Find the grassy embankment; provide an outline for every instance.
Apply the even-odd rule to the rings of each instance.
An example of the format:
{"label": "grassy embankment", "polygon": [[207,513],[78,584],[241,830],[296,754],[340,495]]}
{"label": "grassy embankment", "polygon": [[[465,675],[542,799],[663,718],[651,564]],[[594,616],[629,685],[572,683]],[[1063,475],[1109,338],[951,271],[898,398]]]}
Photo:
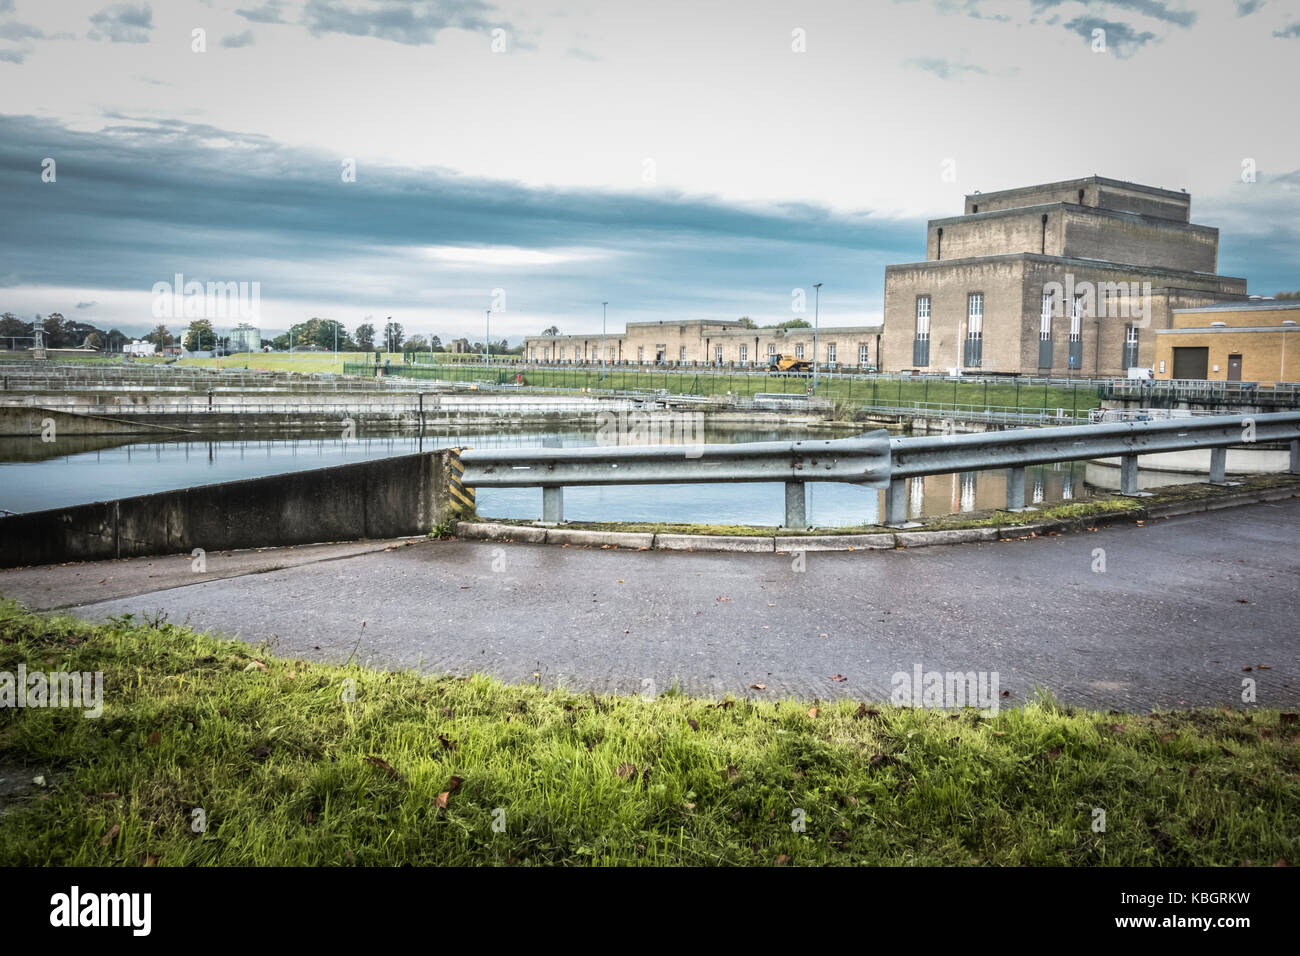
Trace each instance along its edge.
{"label": "grassy embankment", "polygon": [[[0,760],[5,776],[40,775],[45,782],[0,807],[0,864],[167,865],[206,864],[974,864],[1263,865],[1296,858],[1300,809],[1300,731],[1292,714],[1222,710],[1137,716],[1090,713],[1044,701],[989,718],[837,701],[701,700],[670,693],[651,700],[499,683],[484,676],[431,678],[282,659],[173,626],[125,619],[101,625],[28,613],[0,604],[0,669],[103,671],[106,709],[99,720],[65,709],[0,710]],[[345,680],[356,681],[355,703],[340,699]],[[1105,811],[1105,832],[1094,831],[1095,807]],[[206,832],[193,832],[198,807],[206,814]]]}

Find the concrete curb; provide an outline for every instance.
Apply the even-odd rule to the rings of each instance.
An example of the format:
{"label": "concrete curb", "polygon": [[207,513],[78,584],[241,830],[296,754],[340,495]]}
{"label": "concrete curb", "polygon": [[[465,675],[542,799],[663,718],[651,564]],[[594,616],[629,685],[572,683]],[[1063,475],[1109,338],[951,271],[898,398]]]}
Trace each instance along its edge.
{"label": "concrete curb", "polygon": [[862,551],[908,549],[930,546],[1015,540],[1091,529],[1102,523],[1110,524],[1172,517],[1298,497],[1300,492],[1295,486],[1234,493],[1202,499],[1156,504],[1133,511],[1097,514],[1074,519],[985,528],[905,531],[834,535],[696,535],[661,533],[601,531],[476,522],[458,522],[456,535],[468,539],[679,551],[706,551],[763,553],[788,553],[798,551]]}

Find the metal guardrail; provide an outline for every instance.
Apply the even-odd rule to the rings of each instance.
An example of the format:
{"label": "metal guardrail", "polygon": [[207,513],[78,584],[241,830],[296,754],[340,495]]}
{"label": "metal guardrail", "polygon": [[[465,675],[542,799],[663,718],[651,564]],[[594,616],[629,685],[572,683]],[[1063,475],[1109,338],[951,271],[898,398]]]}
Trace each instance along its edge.
{"label": "metal guardrail", "polygon": [[989,406],[966,404],[914,402],[904,405],[862,405],[860,411],[868,415],[925,417],[933,419],[942,419],[995,424],[1022,424],[1026,425],[1057,424],[1078,424],[1090,421],[1088,413],[1061,408],[1033,409],[1010,406]]}
{"label": "metal guardrail", "polygon": [[881,429],[857,438],[830,440],[580,448],[543,448],[504,452],[493,449],[466,449],[459,454],[465,466],[464,484],[473,487],[543,487],[543,521],[562,522],[564,485],[602,485],[695,482],[785,482],[787,523],[794,527],[806,525],[805,482],[810,480],[860,483],[879,488],[888,486],[890,446],[887,430]]}
{"label": "metal guardrail", "polygon": [[906,479],[935,474],[1000,469],[1008,471],[1006,506],[1011,511],[1025,510],[1025,469],[1032,465],[1112,457],[1121,459],[1121,495],[1139,496],[1137,460],[1140,454],[1210,448],[1210,483],[1225,484],[1226,449],[1233,445],[1273,442],[1290,442],[1290,473],[1300,474],[1300,411],[1242,416],[1208,416],[1162,421],[1123,422],[930,437],[891,438],[882,429],[856,438],[820,441],[519,450],[467,449],[461,453],[467,486],[543,488],[543,521],[562,522],[564,486],[713,482],[785,482],[785,527],[806,528],[806,482],[839,481],[886,488],[886,524],[906,525]]}

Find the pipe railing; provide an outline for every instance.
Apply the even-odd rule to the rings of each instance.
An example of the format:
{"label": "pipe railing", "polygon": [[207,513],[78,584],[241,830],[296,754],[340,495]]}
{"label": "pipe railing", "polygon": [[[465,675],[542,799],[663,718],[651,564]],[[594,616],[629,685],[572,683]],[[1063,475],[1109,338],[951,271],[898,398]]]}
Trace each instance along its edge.
{"label": "pipe railing", "polygon": [[673,444],[595,448],[467,449],[460,453],[465,466],[464,483],[470,487],[542,487],[544,522],[563,522],[563,489],[568,486],[714,482],[784,482],[786,528],[807,528],[805,483],[812,481],[850,482],[886,489],[885,524],[906,526],[906,480],[928,475],[997,469],[1007,470],[1006,509],[1025,511],[1025,468],[1038,464],[1119,457],[1122,495],[1139,496],[1137,460],[1140,454],[1210,449],[1209,483],[1225,484],[1227,447],[1260,443],[1290,443],[1289,472],[1300,475],[1300,411],[1012,430],[977,434],[891,438],[883,429],[855,438],[818,441],[723,444]]}

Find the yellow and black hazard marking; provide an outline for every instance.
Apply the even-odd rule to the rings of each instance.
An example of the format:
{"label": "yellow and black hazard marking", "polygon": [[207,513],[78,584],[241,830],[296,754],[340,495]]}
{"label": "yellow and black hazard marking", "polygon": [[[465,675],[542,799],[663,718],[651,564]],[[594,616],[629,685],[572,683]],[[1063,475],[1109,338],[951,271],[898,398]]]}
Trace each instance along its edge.
{"label": "yellow and black hazard marking", "polygon": [[450,473],[449,489],[452,499],[458,510],[464,513],[471,514],[475,512],[475,494],[474,489],[464,484],[464,465],[460,458],[460,452],[469,448],[452,448],[449,455]]}

